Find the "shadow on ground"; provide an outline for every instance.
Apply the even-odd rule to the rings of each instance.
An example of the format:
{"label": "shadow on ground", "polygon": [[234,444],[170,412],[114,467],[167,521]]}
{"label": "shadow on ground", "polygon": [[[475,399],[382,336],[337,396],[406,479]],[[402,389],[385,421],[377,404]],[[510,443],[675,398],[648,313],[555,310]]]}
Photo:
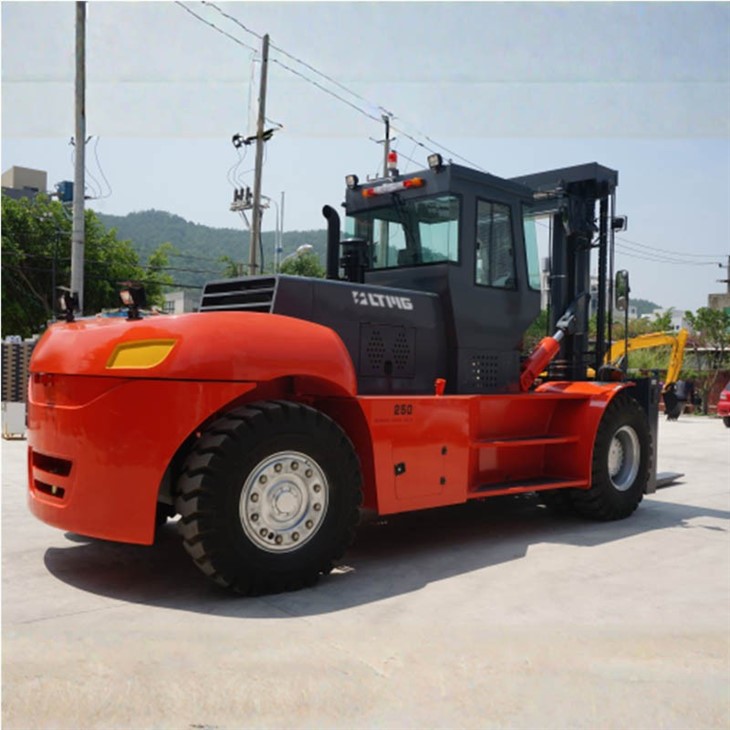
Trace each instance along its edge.
{"label": "shadow on ground", "polygon": [[325,614],[419,590],[428,583],[524,558],[531,544],[550,543],[591,548],[651,531],[680,527],[688,529],[724,529],[690,523],[695,517],[730,519],[729,512],[647,499],[633,517],[616,523],[591,523],[575,517],[555,516],[539,505],[533,496],[498,498],[446,508],[396,516],[361,526],[355,546],[348,552],[343,565],[312,589],[250,599],[234,597],[208,583],[184,552],[173,521],[160,530],[156,544],[150,548],[88,539],[67,533],[69,547],[47,549],[44,559],[47,569],[58,579],[81,590],[118,600],[206,614],[255,618],[275,618]]}

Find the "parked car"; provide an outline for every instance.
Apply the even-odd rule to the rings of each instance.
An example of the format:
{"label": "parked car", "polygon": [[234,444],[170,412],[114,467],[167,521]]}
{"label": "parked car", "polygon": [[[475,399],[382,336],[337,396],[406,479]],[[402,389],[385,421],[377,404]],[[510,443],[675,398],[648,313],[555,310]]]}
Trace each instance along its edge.
{"label": "parked car", "polygon": [[730,382],[728,382],[720,395],[717,407],[717,415],[723,418],[723,421],[726,427],[730,428]]}

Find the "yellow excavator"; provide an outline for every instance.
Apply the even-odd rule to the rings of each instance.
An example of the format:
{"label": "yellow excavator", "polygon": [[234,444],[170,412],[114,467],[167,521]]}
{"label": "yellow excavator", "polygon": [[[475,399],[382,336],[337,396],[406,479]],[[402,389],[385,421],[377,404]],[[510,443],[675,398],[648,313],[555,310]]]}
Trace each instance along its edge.
{"label": "yellow excavator", "polygon": [[669,362],[662,392],[665,405],[665,411],[670,419],[675,419],[681,414],[682,406],[674,392],[674,388],[679,376],[682,366],[685,347],[688,336],[687,330],[683,328],[676,333],[655,332],[636,336],[627,340],[620,340],[614,343],[607,354],[605,360],[606,364],[618,366],[628,353],[637,350],[665,346],[671,346]]}
{"label": "yellow excavator", "polygon": [[620,340],[614,343],[607,354],[605,360],[607,364],[618,365],[627,353],[637,350],[665,346],[672,346],[664,386],[665,391],[668,385],[676,383],[683,364],[683,359],[688,333],[686,329],[681,329],[676,333],[670,333],[660,332],[644,334],[625,340]]}

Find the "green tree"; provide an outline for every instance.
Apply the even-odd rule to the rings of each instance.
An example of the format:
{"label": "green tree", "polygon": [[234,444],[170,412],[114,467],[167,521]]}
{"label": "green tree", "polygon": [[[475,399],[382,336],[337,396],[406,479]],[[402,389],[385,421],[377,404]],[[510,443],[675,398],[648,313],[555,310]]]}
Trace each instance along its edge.
{"label": "green tree", "polygon": [[629,354],[630,372],[646,370],[653,371],[655,370],[666,373],[669,365],[671,348],[667,346],[663,346],[654,348],[637,350]]}
{"label": "green tree", "polygon": [[707,377],[703,379],[701,387],[703,411],[706,415],[708,411],[708,396],[713,388],[721,370],[730,366],[730,315],[727,311],[701,307],[694,313],[689,311],[685,312],[685,317],[693,331],[688,341],[694,353],[696,365],[707,373]]}
{"label": "green tree", "polygon": [[655,314],[654,320],[652,322],[652,326],[656,332],[665,332],[672,329],[672,320],[673,308],[669,307],[664,313],[658,314],[660,313]]}
{"label": "green tree", "polygon": [[301,276],[317,278],[324,278],[326,272],[320,263],[318,256],[314,252],[310,252],[297,255],[283,262],[280,268],[280,273],[296,276]]}
{"label": "green tree", "polygon": [[[640,318],[628,319],[628,338],[657,331],[654,323],[648,320]],[[614,315],[612,330],[612,341],[615,342],[625,337],[624,317],[617,317]]]}
{"label": "green tree", "polygon": [[[2,335],[15,334],[28,337],[42,330],[47,321],[53,319],[57,295],[55,287],[69,284],[70,276],[71,222],[62,204],[42,196],[17,200],[2,195]],[[118,281],[135,280],[146,283],[149,273],[151,286],[151,303],[161,303],[163,286],[171,280],[162,270],[166,265],[166,251],[162,250],[152,262],[149,271],[145,271],[130,243],[118,240],[114,231],[107,231],[92,210],[85,213],[84,308],[86,312],[96,312],[103,308],[119,306]]]}
{"label": "green tree", "polygon": [[218,261],[224,266],[222,277],[225,278],[236,278],[242,276],[244,267],[242,263],[238,262],[230,256],[224,255],[219,257]]}
{"label": "green tree", "polygon": [[529,355],[534,349],[543,337],[549,334],[547,330],[548,321],[546,309],[541,311],[525,332],[522,341],[522,354]]}
{"label": "green tree", "polygon": [[171,287],[173,283],[171,275],[165,272],[169,266],[169,256],[176,251],[170,242],[166,242],[159,245],[149,256],[145,270],[143,282],[147,294],[148,304],[162,306],[164,302],[164,289]]}

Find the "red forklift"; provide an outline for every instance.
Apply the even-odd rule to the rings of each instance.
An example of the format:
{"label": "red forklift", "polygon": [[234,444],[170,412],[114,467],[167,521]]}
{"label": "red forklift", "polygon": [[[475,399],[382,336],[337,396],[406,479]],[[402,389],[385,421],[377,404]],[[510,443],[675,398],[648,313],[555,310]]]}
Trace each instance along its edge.
{"label": "red forklift", "polygon": [[[128,543],[153,544],[157,523],[176,515],[184,546],[200,570],[218,585],[248,595],[309,587],[330,570],[352,542],[362,507],[383,515],[427,509],[495,496],[537,492],[547,503],[599,521],[627,518],[656,486],[657,382],[623,379],[618,371],[604,367],[613,298],[613,232],[623,221],[613,213],[618,173],[593,163],[508,180],[431,157],[425,170],[361,183],[355,175],[348,175],[345,204],[348,235],[342,241],[340,216],[331,206],[322,209],[328,224],[327,279],[273,275],[211,281],[204,288],[198,313],[140,318],[135,311],[142,291],[131,288],[130,318],[65,321],[52,325],[36,346],[30,366],[28,433],[29,505],[36,517],[69,532]],[[553,218],[550,282],[550,334],[525,358],[521,353],[523,335],[540,311],[540,282],[534,220],[542,215]],[[598,255],[597,336],[588,337],[591,253]],[[627,281],[619,276],[616,294],[627,296]]]}

